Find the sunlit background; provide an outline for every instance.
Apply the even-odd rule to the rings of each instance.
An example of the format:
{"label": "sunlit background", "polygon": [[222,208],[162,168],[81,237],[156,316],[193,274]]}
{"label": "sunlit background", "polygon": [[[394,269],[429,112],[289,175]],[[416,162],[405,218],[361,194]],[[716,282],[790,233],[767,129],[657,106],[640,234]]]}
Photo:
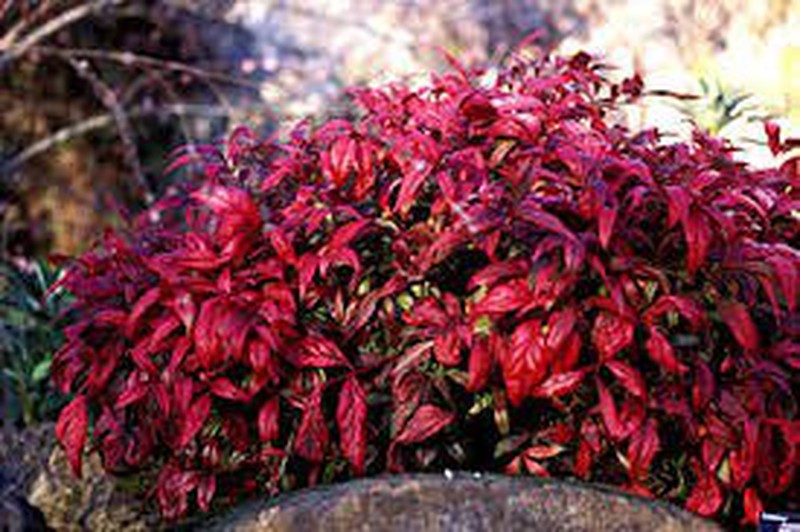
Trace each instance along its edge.
{"label": "sunlit background", "polygon": [[221,138],[233,125],[245,123],[266,135],[308,115],[328,113],[344,104],[344,89],[352,84],[381,83],[399,79],[414,83],[447,66],[440,51],[444,49],[466,64],[497,63],[524,37],[538,31],[540,43],[565,53],[585,49],[602,56],[618,69],[609,75],[643,74],[648,88],[698,95],[696,101],[652,97],[625,115],[631,127],[656,126],[671,134],[686,136],[695,125],[728,137],[744,148],[739,157],[756,165],[772,162],[763,144],[762,119],[775,118],[790,132],[800,126],[800,0],[448,0],[426,1],[323,0],[87,1],[6,0],[0,3],[0,188],[0,251],[5,258],[77,252],[85,248],[105,225],[116,224],[161,194],[175,177],[162,174],[169,151],[186,142],[206,142]]}

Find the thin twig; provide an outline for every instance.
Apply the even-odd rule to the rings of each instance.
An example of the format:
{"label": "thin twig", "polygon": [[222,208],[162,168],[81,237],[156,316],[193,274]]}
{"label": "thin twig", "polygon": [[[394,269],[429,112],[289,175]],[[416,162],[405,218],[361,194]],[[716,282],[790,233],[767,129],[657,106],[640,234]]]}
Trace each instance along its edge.
{"label": "thin twig", "polygon": [[5,45],[0,50],[3,54],[0,58],[0,70],[8,64],[25,53],[31,48],[58,31],[108,7],[118,5],[126,0],[94,0],[96,1],[77,6],[64,12],[43,24],[23,38],[17,44],[1,43]]}
{"label": "thin twig", "polygon": [[[24,149],[0,167],[0,176],[11,174],[22,166],[29,160],[45,152],[62,143],[99,129],[113,125],[114,119],[113,114],[107,113],[94,116],[82,121],[60,129],[50,135],[35,142]],[[153,108],[134,108],[127,113],[129,118],[149,116],[177,115],[182,116],[229,117],[231,112],[223,105],[214,106],[190,104],[175,104]]]}
{"label": "thin twig", "polygon": [[114,62],[129,66],[137,66],[142,67],[146,66],[186,73],[199,78],[218,81],[231,85],[235,85],[259,91],[262,85],[258,82],[248,80],[220,72],[210,71],[202,68],[191,66],[185,63],[163,59],[127,51],[104,50],[88,48],[62,48],[42,45],[33,47],[36,52],[68,58],[94,59]]}
{"label": "thin twig", "polygon": [[[26,9],[18,8],[20,19],[4,33],[0,39],[0,51],[9,47],[16,41],[18,36],[23,33],[31,26],[39,23],[47,18],[50,13],[57,5],[53,3],[53,0],[44,0],[29,11]],[[3,18],[14,4],[20,5],[22,0],[7,0],[0,9],[0,18]]]}
{"label": "thin twig", "polygon": [[104,114],[89,118],[76,124],[61,129],[49,136],[33,143],[0,167],[0,175],[5,175],[10,173],[22,166],[25,162],[41,153],[46,151],[57,145],[67,141],[73,138],[107,126],[113,122],[113,117],[109,114]]}
{"label": "thin twig", "polygon": [[114,119],[123,147],[124,156],[144,197],[145,203],[149,205],[154,198],[143,172],[134,135],[127,115],[124,108],[120,103],[114,90],[109,86],[93,71],[89,62],[76,60],[71,58],[66,61],[73,67],[78,75],[90,84],[95,94],[110,111]]}

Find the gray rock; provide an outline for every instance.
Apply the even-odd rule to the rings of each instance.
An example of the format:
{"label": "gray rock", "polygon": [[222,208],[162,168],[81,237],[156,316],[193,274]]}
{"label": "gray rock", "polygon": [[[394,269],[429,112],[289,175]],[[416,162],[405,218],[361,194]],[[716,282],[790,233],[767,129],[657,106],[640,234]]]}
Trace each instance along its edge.
{"label": "gray rock", "polygon": [[21,430],[0,430],[0,531],[46,530],[50,528],[60,531],[140,531],[151,530],[159,525],[159,517],[154,507],[146,505],[136,494],[139,490],[138,485],[126,485],[124,481],[106,475],[96,454],[91,454],[84,459],[82,479],[78,479],[72,473],[63,450],[56,445],[53,423],[46,423]]}
{"label": "gray rock", "polygon": [[642,499],[599,486],[559,481],[490,475],[476,476],[461,473],[453,475],[408,475],[367,479],[295,492],[267,501],[252,502],[199,527],[204,530],[297,532],[304,531],[482,531],[486,530],[523,531],[689,531],[720,530],[717,526],[669,505]]}

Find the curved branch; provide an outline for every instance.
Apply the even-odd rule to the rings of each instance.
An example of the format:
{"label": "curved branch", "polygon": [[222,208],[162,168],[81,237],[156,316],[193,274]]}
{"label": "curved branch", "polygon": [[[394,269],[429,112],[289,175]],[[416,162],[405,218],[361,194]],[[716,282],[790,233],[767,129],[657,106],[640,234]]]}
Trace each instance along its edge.
{"label": "curved branch", "polygon": [[[29,160],[43,153],[64,142],[114,124],[114,118],[112,114],[107,113],[91,117],[78,123],[67,126],[56,131],[50,135],[35,142],[21,151],[0,167],[0,176],[11,174]],[[130,118],[148,116],[159,116],[167,114],[181,116],[230,117],[230,110],[222,105],[215,106],[187,104],[175,104],[154,108],[134,108],[127,113]]]}
{"label": "curved branch", "polygon": [[17,44],[6,45],[4,49],[0,49],[1,54],[0,58],[0,70],[46,38],[64,28],[108,7],[121,4],[126,0],[95,0],[95,1],[72,8],[46,22],[20,40]]}

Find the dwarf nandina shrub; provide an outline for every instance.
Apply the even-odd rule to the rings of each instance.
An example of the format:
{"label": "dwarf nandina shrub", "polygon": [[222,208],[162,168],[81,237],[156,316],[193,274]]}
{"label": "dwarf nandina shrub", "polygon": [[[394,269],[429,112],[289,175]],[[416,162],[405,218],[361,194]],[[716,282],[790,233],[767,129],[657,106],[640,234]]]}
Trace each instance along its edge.
{"label": "dwarf nandina shrub", "polygon": [[[698,132],[691,143],[665,143],[656,131],[630,132],[608,118],[616,103],[638,98],[643,88],[638,77],[611,84],[589,56],[516,58],[496,73],[456,69],[416,91],[401,85],[353,91],[358,117],[298,126],[287,140],[260,141],[242,128],[222,146],[188,149],[175,164],[198,164],[205,178],[170,196],[126,235],[109,234],[95,250],[78,259],[64,285],[77,297],[66,343],[53,362],[54,381],[74,398],[61,414],[56,432],[77,472],[88,437],[111,473],[148,472],[164,514],[183,515],[192,504],[206,511],[214,501],[386,471],[462,468],[582,478],[673,501],[701,515],[752,522],[761,507],[784,509],[799,501],[797,474],[799,437],[800,323],[798,312],[800,178],[796,158],[775,169],[753,170],[734,160],[731,145]],[[769,140],[776,153],[793,147],[770,124]]]}

